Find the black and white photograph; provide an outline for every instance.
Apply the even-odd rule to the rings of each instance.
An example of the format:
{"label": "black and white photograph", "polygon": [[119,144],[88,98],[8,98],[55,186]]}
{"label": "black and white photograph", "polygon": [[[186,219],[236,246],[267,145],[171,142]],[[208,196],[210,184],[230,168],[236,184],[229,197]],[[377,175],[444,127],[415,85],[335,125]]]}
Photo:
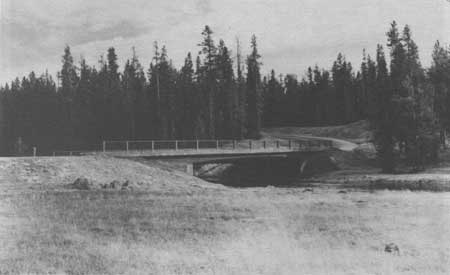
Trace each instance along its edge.
{"label": "black and white photograph", "polygon": [[450,275],[450,0],[4,0],[0,0],[0,274],[56,274],[259,275]]}

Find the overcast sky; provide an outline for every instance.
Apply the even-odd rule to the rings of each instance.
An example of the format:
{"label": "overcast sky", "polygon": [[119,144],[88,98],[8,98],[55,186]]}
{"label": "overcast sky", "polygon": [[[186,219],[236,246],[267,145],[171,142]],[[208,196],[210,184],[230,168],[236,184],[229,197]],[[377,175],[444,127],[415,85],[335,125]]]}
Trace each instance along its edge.
{"label": "overcast sky", "polygon": [[140,60],[147,68],[152,55],[152,45],[155,40],[166,45],[171,59],[178,68],[189,50],[196,54],[204,25],[211,25],[216,41],[222,37],[228,46],[234,50],[236,36],[241,39],[244,53],[247,53],[251,34],[257,34],[263,65],[263,71],[268,72],[272,67],[279,73],[293,73],[302,76],[308,66],[317,64],[329,68],[339,52],[343,52],[352,63],[360,64],[363,47],[373,56],[377,43],[386,43],[385,33],[394,18],[401,25],[410,24],[414,38],[419,46],[422,60],[425,65],[430,64],[430,54],[434,43],[437,39],[450,44],[450,0],[235,0],[126,0],[0,0],[1,18],[0,43],[0,83],[28,74],[32,70],[40,73],[48,69],[53,75],[59,69],[64,46],[69,44],[77,62],[83,55],[91,65],[96,65],[100,55],[104,54],[108,47],[115,46],[121,64],[131,56],[131,47],[135,46]]}

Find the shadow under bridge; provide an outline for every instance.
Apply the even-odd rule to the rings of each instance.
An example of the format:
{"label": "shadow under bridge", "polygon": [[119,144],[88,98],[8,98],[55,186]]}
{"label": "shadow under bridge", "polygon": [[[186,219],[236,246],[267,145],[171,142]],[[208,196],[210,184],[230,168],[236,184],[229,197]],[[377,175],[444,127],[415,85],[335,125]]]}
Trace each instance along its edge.
{"label": "shadow under bridge", "polygon": [[210,182],[218,183],[234,187],[280,186],[286,186],[293,185],[298,180],[313,176],[313,175],[337,169],[337,165],[331,155],[329,149],[325,151],[276,153],[255,155],[247,155],[228,157],[212,157],[197,159],[192,159],[186,170],[193,175]]}

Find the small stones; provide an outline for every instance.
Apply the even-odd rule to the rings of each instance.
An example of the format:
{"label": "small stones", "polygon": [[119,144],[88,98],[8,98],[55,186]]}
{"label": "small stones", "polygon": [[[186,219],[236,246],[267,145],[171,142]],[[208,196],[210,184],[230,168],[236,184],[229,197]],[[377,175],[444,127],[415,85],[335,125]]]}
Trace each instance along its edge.
{"label": "small stones", "polygon": [[392,253],[394,255],[400,255],[400,251],[398,246],[394,243],[390,243],[390,244],[385,245],[385,249],[384,251],[388,253]]}
{"label": "small stones", "polygon": [[328,227],[324,226],[321,226],[318,228],[319,232],[323,232],[328,231]]}
{"label": "small stones", "polygon": [[121,190],[133,190],[133,183],[128,180],[124,182],[121,187]]}
{"label": "small stones", "polygon": [[117,180],[112,181],[109,185],[109,189],[117,189],[121,188],[122,184]]}
{"label": "small stones", "polygon": [[88,179],[83,177],[79,177],[81,178],[78,178],[73,182],[72,186],[74,189],[83,190],[88,190],[92,189],[93,185],[91,181]]}
{"label": "small stones", "polygon": [[81,177],[76,179],[73,183],[68,186],[73,189],[82,190],[96,190],[100,189],[107,190],[115,190],[128,191],[142,189],[147,184],[144,182],[135,182],[128,180],[122,181],[118,180],[114,180],[108,183],[96,183],[84,177]]}
{"label": "small stones", "polygon": [[128,180],[121,182],[117,180],[115,180],[107,184],[105,184],[101,185],[102,189],[118,190],[127,191],[132,190],[135,188],[133,187],[138,187],[144,185],[144,183],[140,182],[136,184]]}

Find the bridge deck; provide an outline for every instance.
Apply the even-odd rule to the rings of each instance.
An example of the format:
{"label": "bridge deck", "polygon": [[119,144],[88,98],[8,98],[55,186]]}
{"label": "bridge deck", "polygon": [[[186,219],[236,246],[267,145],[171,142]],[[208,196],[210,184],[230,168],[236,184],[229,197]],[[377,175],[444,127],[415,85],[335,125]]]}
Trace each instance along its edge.
{"label": "bridge deck", "polygon": [[122,157],[120,156],[135,157],[158,157],[162,158],[167,157],[177,157],[212,156],[221,156],[252,155],[267,155],[282,154],[300,152],[315,152],[324,151],[330,148],[312,149],[304,150],[267,148],[268,149],[201,149],[197,150],[193,149],[165,150],[158,150],[150,151],[152,150],[132,151],[112,151],[96,153],[104,155]]}
{"label": "bridge deck", "polygon": [[186,141],[174,140],[168,141],[104,141],[101,150],[93,151],[63,151],[55,152],[54,155],[105,155],[121,157],[159,157],[208,156],[216,156],[221,155],[225,156],[234,155],[249,155],[272,154],[300,152],[315,152],[327,150],[333,147],[331,142],[322,140],[243,140],[239,141],[219,140],[190,140]]}

